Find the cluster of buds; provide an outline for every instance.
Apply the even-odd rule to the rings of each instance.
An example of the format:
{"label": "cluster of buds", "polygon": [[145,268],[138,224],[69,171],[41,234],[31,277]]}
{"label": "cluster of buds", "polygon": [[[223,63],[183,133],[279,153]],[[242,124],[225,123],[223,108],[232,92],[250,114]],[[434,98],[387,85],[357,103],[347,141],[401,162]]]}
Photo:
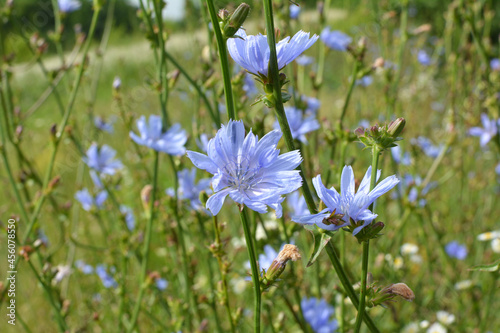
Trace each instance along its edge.
{"label": "cluster of buds", "polygon": [[[415,298],[414,292],[404,283],[400,282],[400,283],[391,284],[385,287],[381,287],[370,281],[370,285],[367,291],[367,307],[374,307],[379,305],[384,306],[395,299],[393,298],[400,297],[407,301],[412,302]],[[369,274],[369,280],[372,280],[371,274]]]}
{"label": "cluster of buds", "polygon": [[376,125],[366,129],[360,128],[356,129],[355,132],[361,142],[367,147],[377,147],[379,151],[383,151],[396,146],[395,142],[402,140],[399,136],[402,132],[405,126],[406,122],[404,118],[398,118],[387,125],[380,127]]}
{"label": "cluster of buds", "polygon": [[250,6],[245,3],[241,3],[235,11],[231,14],[225,9],[221,9],[218,14],[219,20],[219,24],[222,34],[225,39],[232,38],[238,38],[238,36],[235,36],[236,33],[240,28],[246,19],[250,11]]}
{"label": "cluster of buds", "polygon": [[279,281],[279,278],[284,271],[286,267],[287,261],[296,261],[302,258],[297,246],[290,244],[286,244],[275,259],[267,270],[268,271],[263,270],[263,273],[260,278],[260,283],[261,291],[265,291],[269,289],[275,282]]}
{"label": "cluster of buds", "polygon": [[[270,80],[270,78],[264,77],[257,77],[257,81],[259,81],[263,86],[265,94],[260,96],[256,103],[262,101],[266,106],[270,108],[274,108],[276,102],[274,94],[274,89],[273,84]],[[282,89],[281,91],[282,102],[285,103],[291,99],[292,95]],[[279,79],[281,88],[289,82],[285,74],[283,73],[279,73]]]}

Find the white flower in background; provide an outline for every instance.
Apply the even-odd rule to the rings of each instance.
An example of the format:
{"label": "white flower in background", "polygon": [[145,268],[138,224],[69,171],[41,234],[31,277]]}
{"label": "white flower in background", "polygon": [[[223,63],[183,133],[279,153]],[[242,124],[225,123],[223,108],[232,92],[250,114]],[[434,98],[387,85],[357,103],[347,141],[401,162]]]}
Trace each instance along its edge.
{"label": "white flower in background", "polygon": [[447,333],[447,329],[442,325],[441,324],[436,322],[429,327],[426,332],[429,333]]}
{"label": "white flower in background", "polygon": [[410,256],[410,261],[416,264],[421,264],[423,262],[423,258],[419,254],[415,254]]}
{"label": "white flower in background", "polygon": [[267,238],[266,231],[269,232],[270,230],[274,230],[278,229],[278,224],[276,219],[271,215],[269,219],[268,219],[263,222],[264,225],[260,224],[260,223],[257,225],[256,234],[255,233],[256,240],[262,240]]}
{"label": "white flower in background", "polygon": [[244,278],[233,278],[235,279],[231,279],[230,283],[231,283],[233,291],[236,294],[240,294],[244,292],[248,284],[248,280],[247,282]]}
{"label": "white flower in background", "polygon": [[419,327],[418,323],[414,322],[413,322],[406,325],[401,332],[402,333],[418,333],[419,331]]}
{"label": "white flower in background", "polygon": [[482,233],[477,236],[477,240],[482,241],[487,241],[496,239],[500,238],[500,230],[495,230],[497,231],[493,231]]}
{"label": "white flower in background", "polygon": [[424,320],[422,321],[421,321],[419,325],[420,327],[420,328],[424,329],[428,328],[430,324],[428,320]]}
{"label": "white flower in background", "polygon": [[449,325],[453,323],[455,320],[455,316],[452,314],[445,311],[438,311],[437,313],[437,317],[438,321],[445,325]]}
{"label": "white flower in background", "polygon": [[70,275],[72,271],[70,266],[68,265],[59,265],[55,268],[57,269],[57,273],[55,275],[53,279],[53,283],[58,283],[62,281],[62,279]]}
{"label": "white flower in background", "polygon": [[464,290],[470,288],[473,284],[474,283],[470,280],[462,280],[464,281],[460,281],[455,284],[454,287],[457,290]]}
{"label": "white flower in background", "polygon": [[402,257],[398,256],[394,259],[394,260],[393,264],[394,268],[399,270],[400,269],[404,266],[404,261]]}
{"label": "white flower in background", "polygon": [[406,243],[402,245],[400,250],[402,255],[410,255],[417,254],[419,249],[418,246],[412,243]]}
{"label": "white flower in background", "polygon": [[497,239],[494,239],[491,243],[492,250],[496,253],[500,253],[500,240],[499,238],[495,238]]}

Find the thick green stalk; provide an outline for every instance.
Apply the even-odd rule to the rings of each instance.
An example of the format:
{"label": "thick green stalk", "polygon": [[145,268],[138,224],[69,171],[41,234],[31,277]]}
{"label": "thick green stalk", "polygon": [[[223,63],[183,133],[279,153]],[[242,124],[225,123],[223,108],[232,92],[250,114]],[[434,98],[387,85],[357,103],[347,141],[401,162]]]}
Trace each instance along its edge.
{"label": "thick green stalk", "polygon": [[[366,297],[366,289],[368,269],[369,249],[369,240],[363,242],[362,269],[361,292],[360,296],[360,300],[355,325],[354,332],[357,333],[360,331],[362,320],[363,315],[365,307]],[[370,191],[374,189],[376,183],[378,163],[379,162],[380,152],[379,148],[375,144],[372,148],[372,163],[370,187]],[[373,212],[374,203],[370,204],[370,208]]]}
{"label": "thick green stalk", "polygon": [[[327,253],[338,276],[347,295],[350,299],[353,305],[357,308],[359,304],[359,300],[343,268],[332,244],[330,241],[326,247]],[[379,333],[379,331],[372,320],[363,309],[363,315],[362,317],[370,332],[375,333]]]}
{"label": "thick green stalk", "polygon": [[244,231],[247,248],[251,266],[253,286],[254,286],[254,333],[260,333],[260,324],[261,302],[261,292],[259,276],[258,265],[253,244],[253,239],[251,233],[247,214],[246,209],[242,207],[240,210],[240,216]]}
{"label": "thick green stalk", "polygon": [[159,153],[155,151],[154,163],[153,184],[149,206],[148,219],[146,226],[145,235],[144,245],[143,250],[143,256],[141,264],[141,268],[140,279],[141,283],[139,291],[127,332],[131,332],[134,331],[137,321],[138,316],[140,311],[142,299],[144,295],[144,292],[147,287],[146,281],[147,277],[147,269],[149,256],[150,246],[152,235],[153,224],[155,215],[155,205],[156,198],[157,186],[159,163]]}
{"label": "thick green stalk", "polygon": [[346,114],[347,109],[349,104],[356,81],[357,75],[362,64],[359,60],[355,59],[355,61],[353,71],[351,78],[351,80],[346,98],[343,106],[341,115],[339,121],[339,129],[342,130],[343,120]]}
{"label": "thick green stalk", "polygon": [[[276,46],[274,31],[274,27],[272,7],[272,0],[263,0],[266,20],[267,38],[270,50],[269,70],[268,72],[270,76],[269,78],[273,86],[273,95],[276,113],[282,131],[284,135],[287,148],[291,151],[295,150],[295,146],[289,125],[286,117],[281,94],[281,88],[279,76],[279,71],[277,59]],[[302,165],[298,167],[303,181],[302,188],[303,194],[310,212],[313,213],[317,212],[317,209],[310,191]]]}
{"label": "thick green stalk", "polygon": [[219,23],[213,2],[213,0],[206,0],[207,6],[208,7],[213,29],[214,30],[218,48],[221,67],[222,72],[223,76],[224,90],[225,99],[228,117],[230,119],[236,120],[236,118],[231,81],[231,77],[227,52],[226,40],[223,36],[220,28]]}

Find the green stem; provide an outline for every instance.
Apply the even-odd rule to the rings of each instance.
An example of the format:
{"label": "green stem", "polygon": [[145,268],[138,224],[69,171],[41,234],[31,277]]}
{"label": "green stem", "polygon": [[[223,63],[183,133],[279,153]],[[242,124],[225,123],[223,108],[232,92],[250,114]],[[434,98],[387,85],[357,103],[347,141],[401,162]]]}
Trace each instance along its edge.
{"label": "green stem", "polygon": [[[276,45],[274,31],[274,27],[272,7],[272,0],[263,0],[265,15],[266,19],[267,39],[270,48],[269,73],[270,77],[269,78],[273,86],[273,95],[275,108],[280,127],[284,135],[287,148],[291,151],[295,150],[293,138],[285,113],[281,93],[281,88],[279,76],[279,70],[277,60]],[[303,181],[302,188],[303,194],[310,212],[313,213],[318,212],[308,184],[306,178],[304,171],[301,165],[297,168],[299,170]]]}
{"label": "green stem", "polygon": [[[338,276],[347,295],[350,299],[354,306],[357,308],[359,304],[359,300],[349,280],[348,279],[344,269],[340,262],[340,261],[331,242],[330,241],[326,247],[327,253]],[[373,333],[379,333],[379,331],[372,320],[368,315],[363,308],[363,315],[362,317],[369,330]]]}
{"label": "green stem", "polygon": [[153,184],[153,188],[151,194],[150,205],[148,215],[149,213],[149,217],[146,225],[145,236],[143,251],[143,256],[141,264],[141,269],[140,278],[141,284],[139,289],[139,293],[133,311],[130,323],[127,332],[131,332],[134,331],[137,321],[138,316],[140,311],[142,299],[144,295],[144,292],[147,287],[146,281],[147,277],[147,269],[149,256],[150,246],[152,235],[152,228],[154,220],[155,214],[155,204],[156,198],[157,186],[159,163],[159,153],[155,151],[154,163]]}
{"label": "green stem", "polygon": [[354,87],[356,83],[356,80],[358,72],[361,66],[362,65],[360,61],[356,59],[355,62],[351,78],[351,80],[346,98],[343,106],[341,115],[339,121],[339,129],[342,129],[343,121],[351,98]]}
{"label": "green stem", "polygon": [[241,207],[240,212],[240,216],[244,231],[247,248],[251,266],[253,286],[254,286],[254,333],[260,333],[260,324],[261,302],[261,291],[259,277],[258,265],[253,244],[253,240],[250,229],[247,213],[245,208]]}
{"label": "green stem", "polygon": [[[360,300],[355,325],[354,332],[357,333],[360,331],[364,309],[365,309],[367,276],[368,272],[369,246],[369,240],[366,240],[363,244],[362,267],[362,272],[361,289]],[[377,179],[377,171],[380,154],[379,148],[375,144],[372,147],[372,165],[370,183],[370,191],[374,189]],[[370,205],[370,209],[373,213],[374,202]]]}
{"label": "green stem", "polygon": [[218,48],[221,67],[222,72],[223,76],[224,90],[225,99],[228,117],[228,119],[237,120],[235,112],[231,80],[231,76],[229,67],[229,63],[227,53],[226,38],[223,37],[219,24],[217,16],[213,2],[213,0],[206,0],[207,6],[208,7],[213,29],[214,30]]}

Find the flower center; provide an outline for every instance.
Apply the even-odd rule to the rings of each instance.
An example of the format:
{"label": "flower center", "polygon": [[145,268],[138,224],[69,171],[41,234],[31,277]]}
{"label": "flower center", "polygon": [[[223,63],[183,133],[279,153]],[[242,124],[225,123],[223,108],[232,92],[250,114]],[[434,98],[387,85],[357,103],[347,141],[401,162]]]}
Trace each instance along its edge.
{"label": "flower center", "polygon": [[223,170],[227,177],[227,181],[230,186],[239,190],[239,191],[243,191],[251,189],[252,187],[260,181],[260,177],[258,175],[259,167],[251,168],[247,157],[239,155],[236,161],[231,161],[225,166]]}

